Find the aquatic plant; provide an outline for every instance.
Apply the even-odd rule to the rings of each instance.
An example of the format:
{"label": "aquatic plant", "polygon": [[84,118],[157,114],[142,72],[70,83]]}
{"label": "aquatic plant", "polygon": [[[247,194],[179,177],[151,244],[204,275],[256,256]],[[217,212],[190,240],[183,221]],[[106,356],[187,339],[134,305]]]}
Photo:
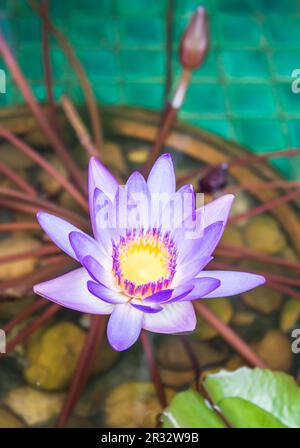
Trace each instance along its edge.
{"label": "aquatic plant", "polygon": [[[88,213],[89,209],[87,197],[88,190],[84,172],[74,159],[72,153],[63,141],[57,120],[57,105],[53,100],[49,53],[49,32],[55,36],[65,53],[78,78],[84,92],[92,128],[92,135],[82,121],[73,103],[65,96],[61,101],[63,110],[88,156],[96,156],[101,160],[102,137],[101,118],[91,87],[80,62],[66,39],[50,20],[46,8],[40,8],[35,1],[29,0],[30,4],[42,20],[43,34],[43,55],[48,98],[46,110],[36,99],[4,37],[0,34],[0,52],[13,78],[36,120],[67,171],[67,176],[62,175],[54,165],[23,139],[4,126],[0,124],[0,137],[16,147],[59,183],[81,208],[80,212],[70,210],[53,200],[47,200],[43,193],[8,167],[3,161],[0,165],[0,170],[17,188],[0,187],[0,207],[30,215],[32,220],[0,224],[0,232],[37,231],[39,226],[34,217],[38,210],[44,210],[48,213],[39,215],[42,226],[49,214],[56,215],[89,232]],[[249,165],[276,157],[300,155],[300,149],[290,149],[284,151],[259,155],[250,155],[227,162],[226,168],[221,164],[211,167],[192,170],[186,175],[178,178],[177,183],[180,187],[193,178],[197,178],[202,191],[218,191],[224,187],[223,191],[230,194],[236,191],[250,191],[254,189],[292,189],[264,203],[230,218],[228,225],[256,216],[294,199],[300,195],[299,182],[267,179],[257,184],[226,185],[228,173],[237,166]],[[182,74],[173,98],[167,102],[148,161],[143,168],[143,174],[148,176],[155,160],[160,154],[184,99],[193,69],[202,63],[208,48],[207,18],[203,9],[198,9],[182,41],[180,59],[182,66]],[[37,283],[62,274],[74,268],[75,262],[60,253],[60,249],[44,240],[42,246],[20,254],[0,257],[1,264],[39,256],[44,262],[43,267],[29,274],[1,282],[1,301],[5,301],[9,290],[17,285],[27,292]],[[87,381],[95,353],[104,337],[106,321],[104,316],[93,316],[85,344],[57,426],[64,426]],[[38,299],[5,325],[4,330],[9,333],[29,317],[33,317],[25,327],[10,339],[7,346],[8,353],[44,325],[61,310],[60,304],[49,304],[48,300]],[[262,367],[266,365],[246,342],[201,301],[194,301],[195,310],[204,319],[251,365]],[[245,258],[288,268],[296,272],[300,269],[299,262],[232,245],[219,244],[215,256],[223,256],[233,261]],[[98,274],[101,270],[90,256],[91,254],[99,262],[93,250],[83,254],[81,250],[83,246],[75,241],[77,237],[82,238],[83,233],[75,230],[67,252],[78,259],[91,271],[96,267],[95,283],[89,287],[99,291]],[[299,281],[295,277],[268,272],[258,273],[266,277],[267,285],[273,289],[286,292],[299,299]],[[166,406],[166,399],[150,342],[145,331],[141,331],[141,339],[161,405]],[[194,365],[196,376],[200,369],[188,340],[184,335],[181,340]],[[228,200],[218,199],[227,204],[222,216],[218,215],[221,222],[226,221],[231,196],[224,196]],[[101,300],[91,293],[86,303],[96,303],[100,308]],[[132,188],[136,182],[144,185],[141,176],[135,174],[130,183]],[[231,269],[228,260],[226,266],[213,262],[214,269]],[[170,71],[167,77],[166,97],[170,98]],[[103,172],[103,168],[93,159],[93,170]],[[54,240],[63,227],[55,225],[53,229],[57,235],[52,235]],[[144,313],[152,317],[163,315],[164,309],[155,313]],[[98,186],[105,193],[101,180],[97,180],[94,187]],[[214,229],[221,233],[224,226],[217,223]],[[157,298],[161,299],[162,293],[154,288]],[[254,274],[251,278],[261,282],[261,277]],[[94,191],[89,198],[94,208]],[[174,188],[174,174],[170,175],[170,179]],[[68,240],[59,238],[59,245]],[[181,302],[187,306],[191,309],[189,302]],[[157,308],[161,307],[160,303],[154,302]],[[116,309],[122,308],[122,304],[117,304]],[[176,331],[183,330],[176,325]],[[165,300],[175,298],[171,295]],[[162,307],[174,307],[170,304]],[[169,160],[164,155],[162,160]],[[121,279],[120,286],[125,286]],[[101,197],[97,191],[97,199]],[[200,25],[202,32],[198,33]],[[138,306],[144,304],[132,303]],[[207,292],[201,295],[212,294]]]}

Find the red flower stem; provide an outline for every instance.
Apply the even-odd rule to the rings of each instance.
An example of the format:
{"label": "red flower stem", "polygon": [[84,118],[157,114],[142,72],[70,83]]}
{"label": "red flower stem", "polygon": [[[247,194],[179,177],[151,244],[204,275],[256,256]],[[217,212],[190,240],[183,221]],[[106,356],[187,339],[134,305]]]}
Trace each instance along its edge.
{"label": "red flower stem", "polygon": [[51,122],[56,130],[57,129],[56,108],[53,93],[52,77],[51,68],[50,55],[49,34],[49,30],[47,24],[47,19],[49,12],[49,0],[42,0],[40,4],[40,8],[42,20],[42,54],[44,71],[45,81],[47,96],[48,104],[50,112]]}
{"label": "red flower stem", "polygon": [[63,428],[66,424],[70,415],[78,400],[87,382],[97,350],[98,350],[104,336],[105,328],[105,319],[101,316],[92,316],[91,326],[87,335],[87,337],[78,361],[75,373],[73,377],[71,385],[66,398],[59,418],[56,427]]}
{"label": "red flower stem", "polygon": [[15,337],[8,342],[6,349],[6,353],[10,352],[18,345],[23,342],[27,339],[36,331],[41,327],[55,315],[61,308],[61,306],[56,304],[52,304],[46,310]]}
{"label": "red flower stem", "polygon": [[228,166],[232,167],[233,166],[241,166],[268,160],[271,159],[281,157],[291,157],[295,156],[300,155],[300,149],[287,149],[289,150],[284,150],[273,152],[268,153],[266,154],[245,156],[237,159],[233,159],[228,161]]}
{"label": "red flower stem", "polygon": [[265,263],[269,263],[273,265],[283,266],[291,269],[300,270],[300,263],[296,261],[292,260],[287,260],[276,257],[271,256],[249,249],[241,247],[224,244],[220,244],[216,249],[215,254],[218,255],[225,256],[231,258],[240,258],[244,259],[246,258],[253,259]]}
{"label": "red flower stem", "polygon": [[11,232],[27,230],[37,230],[41,229],[38,223],[34,222],[15,222],[11,223],[0,223],[0,233],[7,232]]}
{"label": "red flower stem", "polygon": [[[36,212],[40,209],[44,209],[60,215],[77,222],[82,226],[87,227],[87,221],[82,218],[76,213],[69,210],[63,208],[49,201],[37,198],[33,198],[23,193],[18,191],[0,187],[0,195],[15,199],[14,200],[27,202],[32,205],[36,207]],[[22,206],[25,204],[19,204]]]}
{"label": "red flower stem", "polygon": [[54,265],[58,262],[65,261],[65,263],[69,263],[67,262],[70,261],[69,257],[66,255],[55,255],[53,256],[48,256],[48,257],[43,259],[42,261],[46,263],[44,264],[47,266]]}
{"label": "red flower stem", "polygon": [[32,188],[26,180],[22,179],[22,177],[20,176],[8,166],[3,162],[0,162],[0,171],[18,187],[23,191],[27,193],[29,196],[36,197],[37,193],[34,188]]}
{"label": "red flower stem", "polygon": [[[96,99],[87,76],[86,75],[84,68],[67,39],[64,36],[53,24],[48,17],[44,17],[44,19],[47,24],[48,29],[50,30],[57,40],[74,70],[78,78],[86,99],[87,106],[89,113],[93,130],[94,139],[99,152],[100,153],[102,148],[103,140],[101,125],[101,119]],[[41,12],[37,3],[33,0],[27,0],[32,9],[41,17]]]}
{"label": "red flower stem", "polygon": [[277,282],[268,282],[268,286],[271,288],[281,292],[284,294],[286,294],[294,298],[295,299],[300,300],[300,293],[294,289],[284,285],[276,283]]}
{"label": "red flower stem", "polygon": [[[88,210],[87,201],[85,197],[81,193],[55,168],[43,157],[40,154],[27,144],[12,133],[0,125],[0,136],[4,138],[17,147],[20,151],[31,159],[35,162],[53,177],[57,180],[80,205],[86,210]],[[83,177],[81,173],[82,179]]]}
{"label": "red flower stem", "polygon": [[76,164],[62,141],[48,121],[46,116],[42,108],[38,103],[22,72],[5,40],[4,36],[0,32],[0,52],[16,83],[24,98],[31,110],[42,130],[43,130],[59,156],[72,176],[78,187],[85,193],[87,193],[87,187],[83,176],[79,168]]}
{"label": "red flower stem", "polygon": [[229,193],[235,193],[243,191],[250,191],[255,190],[280,188],[284,189],[288,189],[298,187],[300,187],[300,181],[278,180],[270,180],[272,181],[262,182],[257,182],[241,184],[228,186],[228,187],[222,190],[222,194]]}
{"label": "red flower stem", "polygon": [[168,405],[164,389],[159,372],[153,351],[148,336],[144,330],[142,330],[140,337],[143,348],[149,367],[151,375],[155,388],[158,399],[163,410]]}
{"label": "red flower stem", "polygon": [[34,303],[27,307],[15,317],[8,322],[2,327],[3,331],[7,334],[10,331],[17,325],[21,323],[37,311],[49,304],[49,301],[43,299],[39,299],[34,302]]}
{"label": "red flower stem", "polygon": [[93,142],[86,127],[79,116],[73,103],[67,96],[63,95],[61,98],[61,104],[66,115],[78,138],[84,149],[85,149],[89,156],[94,156],[98,157],[99,153],[97,148]]}
{"label": "red flower stem", "polygon": [[190,342],[186,336],[181,334],[180,339],[187,354],[190,360],[192,365],[195,372],[195,378],[198,378],[200,374],[201,370],[201,366]]}
{"label": "red flower stem", "polygon": [[60,252],[59,248],[53,245],[45,245],[36,249],[16,254],[4,256],[0,256],[0,265],[6,263],[23,260],[29,258],[38,257]]}
{"label": "red flower stem", "polygon": [[36,271],[32,273],[28,274],[24,274],[20,276],[4,281],[0,283],[0,294],[4,294],[7,290],[12,288],[16,288],[20,285],[22,288],[26,289],[30,288],[37,283],[45,280],[54,276],[58,274],[62,274],[69,269],[73,267],[73,262],[67,261],[65,257],[64,257],[55,263],[54,267],[53,265],[45,266],[40,268]]}
{"label": "red flower stem", "polygon": [[245,342],[227,325],[223,322],[201,301],[193,302],[197,313],[217,331],[236,351],[238,353],[252,366],[257,367],[264,368],[268,368],[265,362],[257,356],[255,352],[251,349],[249,345]]}
{"label": "red flower stem", "polygon": [[148,175],[155,161],[159,155],[161,151],[164,144],[165,140],[168,135],[170,131],[172,126],[176,119],[177,113],[183,101],[190,80],[191,72],[190,70],[186,70],[184,69],[176,91],[172,101],[168,106],[164,114],[163,115],[161,124],[158,130],[156,138],[153,146],[150,151],[148,159],[142,171],[145,177]]}
{"label": "red flower stem", "polygon": [[279,197],[273,199],[265,203],[247,211],[234,216],[230,218],[228,222],[231,224],[246,219],[256,216],[270,210],[287,202],[296,199],[300,194],[300,188],[299,190],[293,191]]}

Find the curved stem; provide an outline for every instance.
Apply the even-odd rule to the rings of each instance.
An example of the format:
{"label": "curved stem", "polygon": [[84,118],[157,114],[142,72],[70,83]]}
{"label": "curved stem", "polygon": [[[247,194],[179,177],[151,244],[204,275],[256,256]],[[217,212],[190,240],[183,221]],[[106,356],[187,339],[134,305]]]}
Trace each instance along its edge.
{"label": "curved stem", "polygon": [[15,146],[23,153],[31,159],[40,166],[58,181],[69,193],[85,210],[88,210],[87,201],[86,199],[64,176],[36,151],[26,143],[20,139],[12,133],[0,125],[0,136],[7,140]]}
{"label": "curved stem", "polygon": [[10,223],[0,223],[0,233],[7,232],[11,232],[27,230],[33,230],[31,231],[39,230],[41,229],[38,223],[36,222],[14,222]]}
{"label": "curved stem", "polygon": [[92,316],[92,322],[84,345],[78,361],[75,373],[73,377],[71,385],[66,398],[59,418],[56,427],[61,428],[65,426],[72,411],[78,400],[81,393],[86,385],[95,356],[104,335],[105,327],[105,320],[103,316]]}
{"label": "curved stem", "polygon": [[23,191],[27,193],[29,196],[36,197],[37,193],[34,188],[29,185],[29,183],[20,176],[8,166],[3,162],[0,162],[0,171],[18,187]]}
{"label": "curved stem", "polygon": [[158,399],[163,410],[167,406],[168,405],[165,393],[156,362],[149,339],[145,331],[142,329],[140,337],[143,347],[146,358],[147,359],[151,375],[156,391]]}
{"label": "curved stem", "polygon": [[24,252],[11,255],[1,256],[0,257],[0,265],[6,263],[23,260],[29,258],[38,257],[55,253],[59,253],[60,251],[61,250],[57,247],[53,245],[45,245],[36,249]]}
{"label": "curved stem", "polygon": [[21,323],[28,318],[37,311],[49,304],[49,301],[42,299],[38,299],[40,300],[36,300],[33,304],[28,307],[27,307],[22,311],[14,318],[12,319],[8,322],[2,327],[4,332],[7,333],[12,330],[15,326]]}

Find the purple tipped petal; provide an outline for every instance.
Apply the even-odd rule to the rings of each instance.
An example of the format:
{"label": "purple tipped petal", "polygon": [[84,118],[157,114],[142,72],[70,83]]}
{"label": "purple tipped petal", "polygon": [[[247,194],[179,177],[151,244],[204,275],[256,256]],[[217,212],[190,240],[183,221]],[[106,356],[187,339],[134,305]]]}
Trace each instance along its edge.
{"label": "purple tipped petal", "polygon": [[113,305],[127,303],[128,299],[124,294],[117,292],[105,287],[104,285],[89,280],[87,283],[87,287],[90,293],[102,300]]}
{"label": "purple tipped petal", "polygon": [[209,257],[204,257],[200,259],[194,260],[194,259],[188,262],[178,266],[171,285],[173,287],[177,287],[188,282],[192,279],[194,279],[197,275],[214,257],[208,256]]}
{"label": "purple tipped petal", "polygon": [[173,229],[178,229],[185,220],[195,212],[195,197],[193,187],[192,185],[186,185],[181,187],[178,191],[171,195],[165,206],[163,206],[158,226],[160,226],[164,229],[170,230]]}
{"label": "purple tipped petal", "polygon": [[89,171],[88,175],[89,191],[89,206],[92,226],[95,237],[97,238],[98,232],[96,226],[94,206],[94,194],[95,188],[97,188],[104,192],[108,197],[112,198],[114,197],[118,187],[118,182],[106,168],[94,157],[92,157],[89,162]]}
{"label": "purple tipped petal", "polygon": [[171,194],[175,192],[176,182],[173,164],[170,154],[164,154],[158,158],[154,164],[148,177],[147,183],[151,193],[166,193]]}
{"label": "purple tipped petal", "polygon": [[112,265],[112,260],[107,255],[102,248],[98,242],[89,236],[80,232],[74,231],[69,234],[69,240],[78,260],[82,263],[82,260],[87,256],[91,256],[96,259],[96,261],[107,269],[111,269]]}
{"label": "purple tipped petal", "polygon": [[190,264],[195,262],[199,259],[210,256],[213,252],[222,236],[225,227],[223,221],[218,221],[205,228],[203,234],[201,238],[195,239],[179,239],[177,243],[178,253],[177,263],[180,265]]}
{"label": "purple tipped petal", "polygon": [[40,225],[46,233],[57,246],[73,258],[78,261],[78,258],[73,249],[70,243],[69,238],[69,234],[72,232],[76,232],[80,234],[89,238],[89,236],[76,227],[64,220],[54,215],[41,211],[37,212],[37,219]]}
{"label": "purple tipped petal", "polygon": [[173,290],[171,289],[165,289],[165,290],[158,292],[149,296],[144,299],[144,301],[148,302],[157,303],[163,302],[169,299],[172,295]]}
{"label": "purple tipped petal", "polygon": [[103,247],[105,251],[109,254],[111,254],[112,249],[111,234],[110,229],[112,225],[111,222],[113,215],[113,203],[103,191],[95,187],[94,193],[93,206],[94,213],[91,217],[92,221],[92,225],[93,231],[95,228],[94,234],[95,238]]}
{"label": "purple tipped petal", "polygon": [[145,329],[153,332],[164,333],[176,333],[190,331],[194,331],[196,324],[196,318],[193,306],[190,302],[175,302],[177,303],[165,304],[162,312],[155,314],[144,314],[143,327]]}
{"label": "purple tipped petal", "polygon": [[101,301],[90,293],[87,288],[87,282],[89,281],[90,277],[84,268],[79,268],[54,279],[41,283],[34,286],[34,292],[56,303],[68,308],[85,313],[98,314],[109,314],[113,311],[113,306]]}
{"label": "purple tipped petal", "polygon": [[108,288],[113,289],[111,290],[119,291],[120,289],[114,280],[114,278],[111,270],[107,270],[99,263],[98,263],[96,259],[91,256],[87,256],[82,259],[82,264],[87,270],[93,279],[97,282],[102,284]]}
{"label": "purple tipped petal", "polygon": [[182,285],[178,287],[173,290],[172,298],[166,302],[164,303],[171,303],[176,302],[180,300],[185,298],[193,289],[194,287],[192,283],[187,284],[183,285]]}
{"label": "purple tipped petal", "polygon": [[144,313],[138,310],[133,307],[128,303],[116,306],[109,320],[107,328],[107,334],[110,345],[117,351],[121,351],[125,350],[134,344],[140,335]]}
{"label": "purple tipped petal", "polygon": [[219,287],[212,292],[202,297],[207,298],[223,297],[240,294],[241,293],[252,289],[265,283],[265,277],[258,275],[249,273],[234,271],[202,271],[196,278],[211,277],[215,279],[219,279],[221,283]]}
{"label": "purple tipped petal", "polygon": [[148,186],[144,178],[140,173],[136,171],[129,178],[126,184],[126,188],[128,196],[128,205],[127,209],[128,219],[128,227],[133,228],[141,228],[139,227],[147,228],[150,223],[150,205],[151,203],[150,198],[150,194]]}
{"label": "purple tipped petal", "polygon": [[196,279],[192,282],[194,286],[190,293],[189,293],[184,297],[180,300],[187,301],[189,301],[201,298],[204,296],[206,296],[210,293],[211,293],[219,287],[221,283],[219,279],[217,279],[209,277],[202,277],[204,278]]}
{"label": "purple tipped petal", "polygon": [[222,221],[226,224],[234,198],[234,195],[230,194],[227,194],[220,197],[209,203],[203,207],[204,213],[204,227],[206,227],[213,223],[217,221]]}
{"label": "purple tipped petal", "polygon": [[160,306],[156,304],[154,305],[143,305],[139,300],[139,304],[138,301],[132,301],[131,300],[130,305],[139,310],[145,313],[157,313],[163,310],[164,309]]}

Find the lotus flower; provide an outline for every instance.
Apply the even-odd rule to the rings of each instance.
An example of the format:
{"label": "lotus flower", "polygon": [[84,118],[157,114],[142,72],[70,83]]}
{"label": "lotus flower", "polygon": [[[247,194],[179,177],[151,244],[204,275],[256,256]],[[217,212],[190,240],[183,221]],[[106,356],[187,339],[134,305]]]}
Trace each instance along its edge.
{"label": "lotus flower", "polygon": [[[97,159],[91,158],[89,165],[89,208],[94,238],[60,218],[42,211],[38,212],[37,218],[42,228],[57,246],[80,263],[81,267],[59,277],[39,284],[33,288],[36,293],[67,308],[93,314],[110,315],[107,330],[108,339],[112,347],[119,351],[127,349],[135,343],[142,329],[159,333],[177,333],[194,331],[196,324],[196,319],[192,301],[196,299],[223,297],[238,294],[263,284],[266,280],[262,276],[241,272],[231,271],[202,270],[212,259],[212,254],[223,233],[234,196],[225,195],[196,210],[195,196],[191,185],[187,185],[176,191],[175,175],[172,160],[169,154],[164,154],[156,161],[146,181],[139,172],[134,172],[122,188],[117,181]],[[189,202],[191,207],[183,207],[185,202]],[[161,197],[165,199],[161,206]]]}

